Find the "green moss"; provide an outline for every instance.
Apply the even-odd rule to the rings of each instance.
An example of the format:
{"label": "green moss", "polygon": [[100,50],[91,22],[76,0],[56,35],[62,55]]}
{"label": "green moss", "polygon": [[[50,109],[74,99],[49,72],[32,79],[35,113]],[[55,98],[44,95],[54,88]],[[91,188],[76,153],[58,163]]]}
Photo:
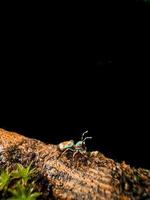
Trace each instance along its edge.
{"label": "green moss", "polygon": [[27,183],[34,175],[36,173],[34,167],[32,170],[31,167],[32,163],[27,167],[26,168],[21,165],[22,164],[17,164],[17,166],[16,170],[12,171],[11,175],[13,179],[21,179],[22,183],[22,184],[26,185]]}
{"label": "green moss", "polygon": [[1,170],[0,179],[0,191],[6,191],[8,187],[10,180],[10,175],[8,171],[9,170],[3,170],[2,172]]}
{"label": "green moss", "polygon": [[9,190],[9,191],[12,195],[13,196],[7,199],[10,200],[36,200],[37,197],[40,196],[40,193],[36,192],[33,192],[33,189],[34,187],[30,185],[30,186],[27,187],[23,185],[18,182],[15,187],[16,188],[10,189]]}
{"label": "green moss", "polygon": [[37,192],[35,188],[36,188],[35,182],[33,180],[36,173],[36,170],[33,168],[31,168],[32,162],[28,167],[24,167],[20,164],[16,164],[16,169],[13,170],[9,172],[7,169],[0,171],[0,199],[3,200],[5,199],[10,200],[35,200],[42,194],[38,192]]}

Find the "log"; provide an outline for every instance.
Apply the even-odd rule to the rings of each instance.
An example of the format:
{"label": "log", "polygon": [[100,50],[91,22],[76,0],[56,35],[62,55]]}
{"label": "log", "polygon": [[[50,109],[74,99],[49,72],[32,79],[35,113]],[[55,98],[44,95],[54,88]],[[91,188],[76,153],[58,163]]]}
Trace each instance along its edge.
{"label": "log", "polygon": [[18,134],[14,132],[10,132],[0,128],[0,169],[5,168],[13,168],[16,163],[20,163],[25,166],[26,166],[32,162],[41,175],[47,179],[50,190],[49,197],[46,199],[74,200],[86,199],[87,200],[133,200],[150,199],[150,170],[139,168],[131,167],[124,162],[118,163],[111,159],[106,157],[101,153],[97,151],[90,152],[86,152],[84,156],[79,154],[74,160],[73,157],[72,152],[67,153],[61,156],[62,152],[59,150],[58,145],[46,144],[38,140],[26,137],[22,135]]}

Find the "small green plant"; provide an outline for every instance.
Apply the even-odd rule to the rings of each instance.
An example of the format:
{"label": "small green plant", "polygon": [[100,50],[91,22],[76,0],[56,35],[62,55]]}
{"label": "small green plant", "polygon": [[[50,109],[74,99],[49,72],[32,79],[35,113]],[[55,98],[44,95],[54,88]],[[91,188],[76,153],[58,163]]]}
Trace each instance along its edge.
{"label": "small green plant", "polygon": [[15,169],[10,172],[6,169],[1,171],[0,174],[0,199],[11,200],[35,200],[42,194],[40,193],[35,191],[35,187],[36,188],[34,180],[32,180],[36,174],[36,170],[33,168],[31,168],[32,162],[28,167],[24,167],[20,164],[17,164]]}
{"label": "small green plant", "polygon": [[25,184],[23,185],[27,184],[28,180],[29,180],[33,177],[35,173],[35,169],[33,168],[32,170],[31,167],[32,163],[27,167],[26,168],[21,165],[22,164],[17,164],[17,166],[16,170],[12,171],[11,176],[12,174],[12,178],[17,179],[21,179],[23,184]]}
{"label": "small green plant", "polygon": [[8,190],[10,191],[12,195],[13,196],[7,199],[10,200],[36,200],[37,197],[40,196],[40,193],[36,192],[33,192],[33,188],[31,187],[32,188],[27,188],[23,185],[22,185],[19,183],[17,183],[16,187],[13,189]]}
{"label": "small green plant", "polygon": [[0,191],[4,190],[5,192],[7,190],[10,179],[10,175],[8,171],[9,170],[3,170],[0,175]]}

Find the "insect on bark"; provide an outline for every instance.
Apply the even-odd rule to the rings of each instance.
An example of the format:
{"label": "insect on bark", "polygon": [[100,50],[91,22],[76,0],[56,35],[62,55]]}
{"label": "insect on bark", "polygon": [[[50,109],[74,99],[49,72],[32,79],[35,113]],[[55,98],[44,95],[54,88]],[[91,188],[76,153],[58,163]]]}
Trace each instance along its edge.
{"label": "insect on bark", "polygon": [[86,152],[87,148],[86,147],[85,141],[88,139],[92,139],[92,137],[84,137],[86,133],[87,135],[88,131],[88,130],[84,132],[81,137],[81,140],[75,143],[74,144],[74,140],[67,141],[63,142],[58,145],[59,150],[62,151],[61,155],[58,157],[60,157],[69,151],[72,151],[73,153],[73,161],[75,157],[78,153],[79,154],[84,156]]}

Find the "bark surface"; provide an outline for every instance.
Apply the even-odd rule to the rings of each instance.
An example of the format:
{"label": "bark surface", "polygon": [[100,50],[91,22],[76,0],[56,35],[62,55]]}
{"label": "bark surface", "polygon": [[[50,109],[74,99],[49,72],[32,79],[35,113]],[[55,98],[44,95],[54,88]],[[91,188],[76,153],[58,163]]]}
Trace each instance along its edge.
{"label": "bark surface", "polygon": [[20,163],[25,166],[26,166],[32,162],[41,175],[47,179],[49,184],[49,199],[72,200],[78,200],[82,199],[91,200],[128,200],[132,199],[139,200],[145,199],[150,200],[150,171],[145,169],[139,168],[132,168],[124,162],[118,163],[111,159],[105,157],[104,155],[97,151],[89,152],[86,153],[85,156],[81,155],[76,156],[75,160],[72,159],[72,152],[59,156],[63,153],[59,150],[58,145],[46,144],[38,140],[29,138],[13,132],[9,132],[0,128],[0,169],[5,168],[15,168],[16,163]]}

